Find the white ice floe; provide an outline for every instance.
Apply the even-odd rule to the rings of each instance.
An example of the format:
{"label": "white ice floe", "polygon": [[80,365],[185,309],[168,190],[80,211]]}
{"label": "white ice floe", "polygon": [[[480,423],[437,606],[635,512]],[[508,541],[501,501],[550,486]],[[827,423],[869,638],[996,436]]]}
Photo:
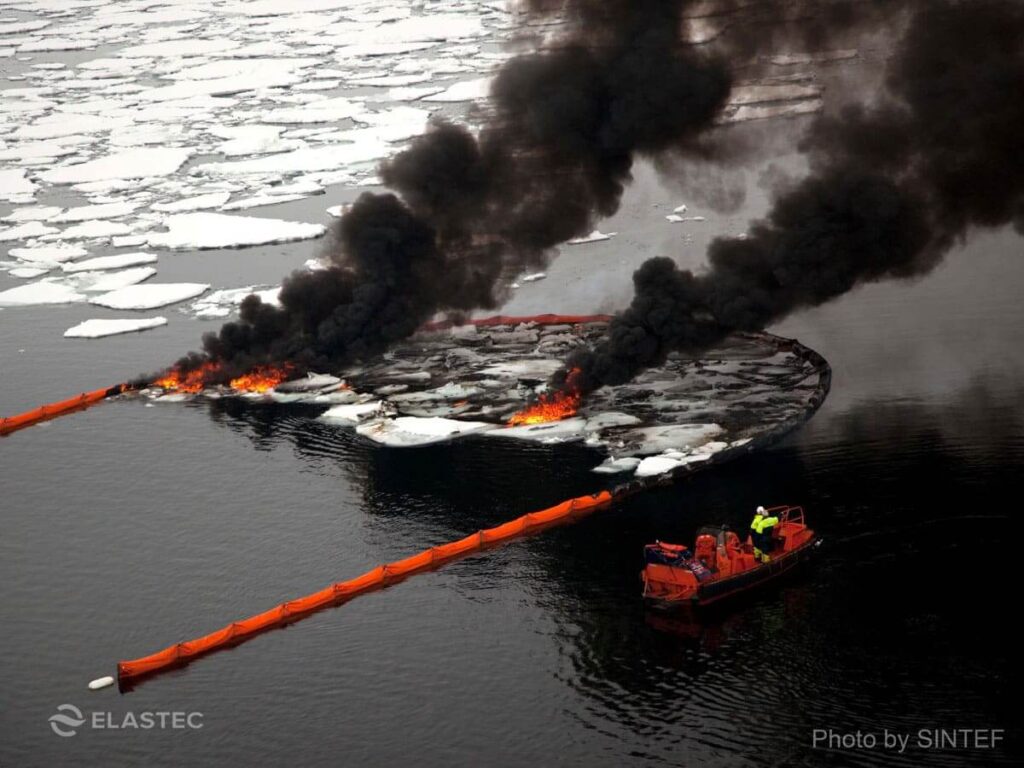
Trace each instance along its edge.
{"label": "white ice floe", "polygon": [[66,240],[75,240],[92,239],[96,240],[107,239],[114,236],[127,235],[133,230],[127,225],[119,222],[98,220],[92,220],[83,222],[63,230],[60,234],[60,238]]}
{"label": "white ice floe", "polygon": [[554,373],[562,368],[562,361],[554,359],[532,358],[502,361],[483,368],[480,372],[485,375],[498,378],[507,378],[543,382],[548,380]]}
{"label": "white ice floe", "polygon": [[129,215],[139,206],[135,203],[127,202],[112,203],[74,207],[56,215],[49,220],[53,223],[65,223],[82,222],[92,220],[118,218]]}
{"label": "white ice floe", "polygon": [[16,267],[9,270],[8,274],[13,277],[20,279],[31,279],[45,274],[50,271],[51,267]]}
{"label": "white ice floe", "polygon": [[344,97],[337,97],[313,102],[299,107],[293,107],[268,110],[262,117],[265,122],[285,124],[303,124],[328,123],[354,117],[364,111],[363,103]]}
{"label": "white ice floe", "polygon": [[226,317],[232,313],[248,295],[255,295],[264,303],[273,306],[279,306],[280,286],[276,287],[257,290],[258,286],[247,286],[235,289],[222,289],[211,292],[192,304],[189,309],[198,317],[205,318],[213,318]]}
{"label": "white ice floe", "polygon": [[19,225],[5,229],[0,229],[0,242],[4,242],[36,238],[57,233],[60,230],[48,226],[38,221],[30,221]]}
{"label": "white ice floe", "polygon": [[340,63],[347,63],[352,60],[358,60],[365,57],[386,56],[391,56],[423,50],[434,47],[437,43],[429,42],[418,42],[388,43],[367,43],[346,45],[336,50],[335,57]]}
{"label": "white ice floe", "polygon": [[87,272],[71,274],[67,279],[68,284],[73,286],[77,291],[108,294],[114,291],[143,282],[156,274],[156,270],[150,267],[138,267],[134,268],[110,272]]}
{"label": "white ice floe", "polygon": [[79,258],[88,254],[86,250],[79,247],[63,245],[27,248],[15,248],[8,251],[8,255],[23,261],[47,264],[57,264]]}
{"label": "white ice floe", "polygon": [[546,279],[547,275],[545,272],[538,272],[525,275],[521,278],[521,282],[528,283],[534,282]]}
{"label": "white ice floe", "polygon": [[137,332],[162,326],[167,324],[167,318],[160,316],[151,318],[129,319],[90,319],[70,328],[64,333],[64,337],[71,338],[87,338],[92,339],[133,332]]}
{"label": "white ice floe", "polygon": [[164,221],[169,231],[149,235],[148,241],[151,246],[175,249],[198,249],[231,248],[306,240],[321,236],[326,231],[323,225],[272,219],[201,212],[172,215]]}
{"label": "white ice floe", "polygon": [[580,440],[585,438],[586,419],[578,416],[557,421],[536,424],[497,428],[484,434],[491,437],[503,437],[535,441],[550,444]]}
{"label": "white ice floe", "polygon": [[72,287],[60,281],[51,279],[44,279],[39,281],[0,292],[0,307],[25,306],[51,304],[61,304],[77,302],[84,300],[85,296],[77,291]]}
{"label": "white ice floe", "polygon": [[388,87],[408,86],[430,80],[431,76],[428,72],[418,72],[420,73],[402,74],[378,75],[369,75],[352,78],[348,81],[353,85],[361,86]]}
{"label": "white ice floe", "polygon": [[210,288],[209,284],[191,283],[178,283],[156,284],[151,283],[127,287],[89,299],[90,303],[115,309],[134,309],[141,310],[152,309],[180,302],[200,295]]}
{"label": "white ice floe", "polygon": [[0,22],[0,36],[4,36],[29,33],[37,31],[51,25],[53,22],[46,20],[20,20],[16,19],[11,21],[6,21]]}
{"label": "white ice floe", "polygon": [[50,37],[45,37],[25,43],[19,46],[18,53],[56,52],[63,51],[74,51],[91,49],[96,47],[98,41],[82,38]]}
{"label": "white ice floe", "polygon": [[210,132],[227,140],[215,148],[215,151],[228,157],[241,157],[268,154],[299,149],[305,146],[303,142],[292,139],[281,139],[280,135],[284,129],[284,126],[266,125],[249,125],[245,126],[217,127]]}
{"label": "white ice floe", "polygon": [[599,431],[612,427],[632,426],[640,423],[640,419],[630,414],[611,411],[596,414],[587,418],[585,426],[585,430],[589,432]]}
{"label": "white ice floe", "polygon": [[331,423],[350,425],[358,424],[375,415],[381,410],[382,402],[378,400],[368,402],[339,405],[331,408],[320,416],[319,420]]}
{"label": "white ice floe", "polygon": [[203,38],[191,37],[185,39],[146,43],[128,47],[120,51],[120,56],[127,58],[141,58],[156,57],[179,58],[192,57],[228,51],[238,47],[239,43],[231,39],[220,37]]}
{"label": "white ice floe", "polygon": [[567,244],[574,245],[584,244],[608,240],[616,235],[616,232],[607,233],[603,233],[598,230],[594,230],[587,235],[569,240]]}
{"label": "white ice floe", "polygon": [[463,421],[438,417],[422,417],[401,416],[394,418],[377,419],[363,422],[356,427],[357,433],[374,441],[392,447],[416,447],[434,444],[454,439],[472,433],[485,433],[496,428],[495,424],[484,422]]}
{"label": "white ice floe", "polygon": [[228,211],[245,210],[268,205],[272,205],[304,199],[308,195],[304,194],[291,194],[281,195],[261,194],[246,198],[236,200],[221,206],[221,210]]}
{"label": "white ice floe", "polygon": [[64,113],[52,113],[38,119],[27,125],[22,125],[11,135],[17,139],[42,140],[84,135],[93,132],[111,131],[114,127],[131,125],[133,121],[130,115],[78,115],[70,116]]}
{"label": "white ice floe", "polygon": [[74,165],[59,167],[44,172],[39,176],[45,181],[55,184],[70,184],[117,179],[132,179],[165,176],[176,172],[192,153],[191,149],[175,148],[139,148]]}
{"label": "white ice floe", "polygon": [[458,102],[479,100],[484,98],[488,95],[490,84],[490,77],[476,79],[459,82],[439,93],[424,97],[421,101],[432,102]]}
{"label": "white ice floe", "polygon": [[232,162],[219,162],[202,164],[193,169],[193,173],[230,176],[247,175],[265,175],[337,170],[348,165],[384,158],[392,149],[386,142],[369,140],[363,143],[340,144],[306,148],[255,159]]}
{"label": "white ice floe", "polygon": [[31,201],[36,191],[36,186],[33,181],[27,178],[24,170],[8,169],[0,169],[0,201],[15,202]]}
{"label": "white ice floe", "polygon": [[670,214],[665,217],[668,221],[673,223],[694,222],[701,222],[706,221],[706,217],[702,216],[684,216],[676,214]]}
{"label": "white ice floe", "polygon": [[232,197],[229,191],[204,194],[167,203],[157,203],[150,206],[153,210],[166,213],[179,213],[218,208],[225,204]]}
{"label": "white ice floe", "polygon": [[281,393],[298,393],[331,391],[342,386],[342,380],[338,377],[328,374],[309,372],[306,376],[284,382],[276,387],[274,391]]}
{"label": "white ice floe", "polygon": [[649,455],[669,451],[687,452],[697,449],[723,433],[722,426],[712,423],[693,423],[691,424],[673,424],[631,429],[621,437],[626,443],[636,443],[639,447],[634,453]]}
{"label": "white ice floe", "polygon": [[49,219],[62,212],[63,208],[54,206],[32,206],[17,209],[0,220],[12,223],[19,223],[31,221],[44,221]]}
{"label": "white ice floe", "polygon": [[134,235],[122,236],[115,236],[111,238],[111,244],[115,247],[132,247],[145,246],[147,239],[145,235]]}
{"label": "white ice floe", "polygon": [[228,96],[264,88],[292,86],[300,82],[305,78],[301,73],[288,68],[278,68],[271,62],[268,66],[260,67],[246,74],[220,78],[181,81],[173,84],[146,90],[138,94],[141,100],[149,102],[170,102],[191,99],[198,96]]}
{"label": "white ice floe", "polygon": [[682,465],[682,461],[663,455],[645,457],[636,467],[635,475],[639,477],[644,477],[653,476],[669,472]]}
{"label": "white ice floe", "polygon": [[634,457],[626,457],[615,459],[610,457],[592,469],[593,472],[603,474],[615,474],[623,472],[627,472],[635,470],[641,462],[641,459]]}
{"label": "white ice floe", "polygon": [[414,87],[394,87],[381,94],[369,97],[367,101],[382,102],[409,102],[416,101],[428,96],[442,92],[444,88],[432,86],[428,86]]}

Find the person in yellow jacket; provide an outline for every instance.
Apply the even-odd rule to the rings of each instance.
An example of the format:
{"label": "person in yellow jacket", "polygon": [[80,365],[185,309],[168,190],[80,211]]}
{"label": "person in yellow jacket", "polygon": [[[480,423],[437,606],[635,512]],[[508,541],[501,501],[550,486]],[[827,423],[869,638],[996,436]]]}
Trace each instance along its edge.
{"label": "person in yellow jacket", "polygon": [[779,521],[777,517],[769,515],[764,506],[758,506],[750,527],[755,558],[760,561],[767,562],[771,559],[769,553],[772,547],[772,530]]}

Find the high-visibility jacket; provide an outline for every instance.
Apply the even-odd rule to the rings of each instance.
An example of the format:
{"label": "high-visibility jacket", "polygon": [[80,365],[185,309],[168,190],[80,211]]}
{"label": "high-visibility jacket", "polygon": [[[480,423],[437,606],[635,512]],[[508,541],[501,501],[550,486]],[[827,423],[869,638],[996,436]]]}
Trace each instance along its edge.
{"label": "high-visibility jacket", "polygon": [[780,521],[777,517],[765,515],[757,514],[751,524],[751,538],[755,550],[767,551],[771,549],[771,530]]}

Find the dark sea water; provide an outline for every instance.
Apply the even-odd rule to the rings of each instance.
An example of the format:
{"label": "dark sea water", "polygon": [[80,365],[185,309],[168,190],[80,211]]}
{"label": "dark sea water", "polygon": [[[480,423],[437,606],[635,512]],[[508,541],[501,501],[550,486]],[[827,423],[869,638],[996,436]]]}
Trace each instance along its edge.
{"label": "dark sea water", "polygon": [[[775,327],[821,351],[835,368],[832,396],[809,425],[774,447],[581,521],[406,581],[143,683],[127,693],[86,691],[89,679],[113,672],[116,660],[141,656],[389,561],[602,485],[589,469],[599,458],[580,446],[534,447],[479,441],[403,452],[370,447],[349,432],[315,423],[315,410],[200,404],[110,403],[0,440],[0,765],[386,765],[823,765],[1009,765],[1021,762],[1020,697],[1024,684],[1017,627],[1024,452],[1024,273],[1018,236],[998,233],[976,236],[935,273],[921,282],[868,287]],[[639,597],[640,548],[651,540],[689,541],[700,524],[745,524],[756,503],[802,503],[825,542],[818,560],[801,578],[693,624],[646,614]],[[79,347],[11,367],[0,399],[4,412],[101,382]],[[201,730],[80,730],[73,738],[55,736],[47,719],[66,703],[122,721],[126,711],[202,712]],[[921,728],[1003,728],[1008,739],[996,750],[924,750],[913,747]],[[911,733],[906,754],[876,749],[815,749],[814,728],[843,733]],[[178,338],[127,337],[111,370],[171,358],[183,345]],[[4,359],[10,361],[46,314],[5,312]]]}

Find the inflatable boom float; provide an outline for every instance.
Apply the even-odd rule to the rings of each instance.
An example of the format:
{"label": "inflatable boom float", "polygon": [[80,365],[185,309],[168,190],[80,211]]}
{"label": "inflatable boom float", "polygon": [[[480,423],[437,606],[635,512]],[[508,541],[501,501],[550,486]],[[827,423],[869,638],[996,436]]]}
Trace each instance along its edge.
{"label": "inflatable boom float", "polygon": [[90,407],[107,399],[136,389],[135,385],[128,383],[122,383],[107,388],[84,392],[74,397],[54,403],[44,405],[27,412],[8,417],[0,418],[0,437],[35,424]]}
{"label": "inflatable boom float", "polygon": [[[609,505],[636,490],[628,485],[613,492],[603,491],[593,495],[575,497],[549,508],[529,513],[494,527],[481,530],[462,539],[433,547],[401,560],[379,566],[357,577],[330,585],[315,593],[283,603],[254,616],[236,621],[205,636],[178,643],[150,655],[117,663],[117,681],[120,687],[167,670],[183,666],[203,655],[244,642],[262,632],[294,622],[313,613],[345,602],[358,596],[398,582],[412,575],[432,570],[443,564],[523,536],[529,535],[559,524],[573,521]],[[104,677],[91,682],[89,687],[94,690],[114,683],[114,677]]]}

